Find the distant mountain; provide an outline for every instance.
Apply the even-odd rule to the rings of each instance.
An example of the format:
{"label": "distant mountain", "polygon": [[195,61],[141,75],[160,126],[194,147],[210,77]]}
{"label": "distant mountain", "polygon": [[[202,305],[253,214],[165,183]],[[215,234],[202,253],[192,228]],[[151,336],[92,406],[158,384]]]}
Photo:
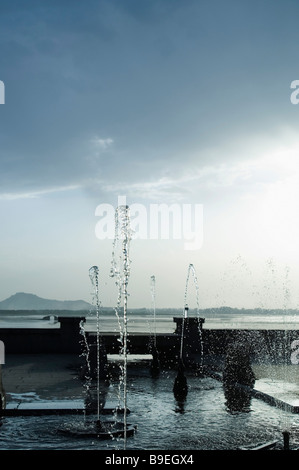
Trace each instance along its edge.
{"label": "distant mountain", "polygon": [[63,301],[47,299],[41,298],[34,294],[26,293],[19,292],[4,300],[0,302],[0,310],[70,310],[74,311],[79,310],[89,310],[92,306],[91,304],[85,301],[81,300],[70,301],[70,300]]}

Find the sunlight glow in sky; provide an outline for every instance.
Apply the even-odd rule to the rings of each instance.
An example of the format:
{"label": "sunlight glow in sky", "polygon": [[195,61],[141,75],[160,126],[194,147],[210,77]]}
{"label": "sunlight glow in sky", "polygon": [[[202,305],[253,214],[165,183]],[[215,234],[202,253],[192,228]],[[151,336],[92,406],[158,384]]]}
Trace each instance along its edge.
{"label": "sunlight glow in sky", "polygon": [[1,225],[0,300],[21,291],[33,293],[45,298],[91,301],[91,288],[88,271],[91,266],[99,265],[102,302],[106,305],[116,305],[115,289],[109,275],[112,250],[111,240],[98,240],[95,230],[98,219],[95,213],[99,204],[117,204],[118,196],[126,196],[128,204],[142,204],[147,210],[151,204],[201,204],[203,208],[203,246],[193,251],[184,249],[184,240],[132,240],[131,249],[130,306],[151,307],[150,276],[156,275],[158,307],[179,307],[183,305],[188,264],[193,262],[198,274],[201,307],[228,305],[234,307],[282,307],[299,308],[299,107],[291,103],[291,81],[298,79],[298,6],[294,1],[178,0],[88,0],[84,2],[2,0],[0,8],[0,79],[5,83],[5,104],[0,105],[0,203]]}

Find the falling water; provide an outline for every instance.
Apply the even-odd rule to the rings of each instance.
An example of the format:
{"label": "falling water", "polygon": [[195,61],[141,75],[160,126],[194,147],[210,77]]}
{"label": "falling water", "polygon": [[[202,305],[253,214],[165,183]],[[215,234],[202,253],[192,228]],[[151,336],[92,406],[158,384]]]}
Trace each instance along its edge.
{"label": "falling water", "polygon": [[[288,311],[288,307],[290,300],[290,290],[289,269],[287,266],[285,269],[285,274],[282,282],[283,296],[283,309],[285,313],[284,318],[285,323],[284,336],[283,358],[284,366],[284,385],[290,380],[290,368],[289,366],[290,362],[290,349],[291,345],[289,343],[289,335],[287,329],[287,323],[289,320]],[[291,430],[291,422],[290,418],[286,415],[282,421],[283,433],[285,435],[289,435]]]}
{"label": "falling water", "polygon": [[[127,427],[127,319],[128,295],[128,285],[130,273],[130,266],[129,249],[131,237],[129,206],[125,205],[121,205],[116,208],[115,215],[115,232],[112,255],[112,262],[110,276],[114,278],[118,291],[117,303],[115,309],[120,331],[121,352],[124,358],[122,370],[123,395],[124,405],[124,446],[126,449]],[[123,300],[123,317],[121,322],[120,312],[122,300]]]}
{"label": "falling water", "polygon": [[152,377],[156,377],[159,375],[160,371],[160,364],[159,353],[157,349],[157,344],[156,321],[156,279],[154,275],[152,275],[151,278],[151,287],[152,305],[153,321],[154,327],[154,331],[153,338],[151,338],[150,343],[150,349],[152,354],[152,358],[151,369],[150,367]]}
{"label": "falling water", "polygon": [[[84,387],[86,395],[86,397],[88,397],[90,392],[91,382],[91,375],[90,354],[90,349],[88,341],[86,336],[85,325],[84,327],[85,320],[81,320],[79,325],[80,331],[81,336],[82,334],[83,340],[83,351],[82,356],[84,356],[85,362],[84,360],[87,369],[84,373]],[[84,406],[84,415],[86,418],[86,410]]]}
{"label": "falling water", "polygon": [[154,337],[153,342],[155,349],[156,347],[156,279],[154,275],[152,275],[151,278],[151,289],[152,307],[153,317],[154,333]]}
{"label": "falling water", "polygon": [[184,304],[185,305],[187,305],[188,291],[190,277],[191,272],[193,277],[195,287],[196,289],[196,304],[197,314],[199,314],[199,289],[197,277],[195,269],[193,264],[189,264],[187,275],[185,291]]}
{"label": "falling water", "polygon": [[188,311],[189,309],[187,304],[185,304],[183,315],[182,327],[181,334],[180,354],[180,359],[182,362],[183,358],[183,354],[184,338],[185,330],[184,332],[185,327],[185,323],[187,318],[188,318]]}
{"label": "falling water", "polygon": [[[174,384],[173,388],[174,394],[177,400],[181,402],[186,398],[188,391],[187,380],[184,374],[184,369],[185,369],[183,357],[184,348],[184,344],[185,326],[188,316],[189,307],[187,302],[190,273],[192,272],[196,288],[196,299],[198,319],[199,319],[199,292],[197,279],[195,269],[192,263],[188,268],[186,283],[184,301],[184,308],[182,322],[181,335],[180,354],[177,375]],[[198,321],[198,329],[201,339],[200,325]],[[200,340],[201,344],[201,361],[202,359],[202,340]]]}
{"label": "falling water", "polygon": [[99,326],[100,322],[99,323],[100,310],[99,291],[99,287],[98,276],[99,270],[97,266],[92,266],[89,270],[89,276],[91,281],[94,288],[94,302],[96,309],[96,347],[97,369],[97,417],[99,421],[100,407],[100,396],[99,392],[100,388],[100,346],[99,342],[100,340]]}
{"label": "falling water", "polygon": [[[201,361],[200,366],[202,369],[203,361],[203,341],[201,329],[199,319],[200,319],[199,304],[199,285],[196,272],[194,265],[190,262],[188,269],[185,290],[184,305],[184,309],[183,316],[184,314],[183,322],[183,326],[188,315],[188,294],[190,277],[191,273],[193,278],[195,288],[196,296],[196,310],[198,321],[198,330],[200,341],[200,355]],[[182,359],[183,347],[183,336],[184,332],[182,327],[181,352],[181,357]]]}

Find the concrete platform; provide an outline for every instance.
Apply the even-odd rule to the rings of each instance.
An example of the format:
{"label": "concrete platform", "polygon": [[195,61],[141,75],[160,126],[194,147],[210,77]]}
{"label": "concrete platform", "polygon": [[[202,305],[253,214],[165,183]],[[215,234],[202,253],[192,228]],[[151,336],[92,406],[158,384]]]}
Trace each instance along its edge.
{"label": "concrete platform", "polygon": [[[6,397],[6,408],[0,412],[1,416],[32,416],[78,414],[97,414],[97,407],[88,407],[85,403],[85,393],[83,382],[80,378],[80,371],[84,360],[75,354],[11,354],[6,357],[6,362],[2,367],[2,376]],[[118,404],[108,400],[101,411],[102,415],[123,414],[125,409],[118,408]],[[127,414],[131,411],[127,408]]]}
{"label": "concrete platform", "polygon": [[82,383],[79,377],[80,368],[83,362],[82,358],[75,354],[7,354],[5,360],[5,364],[2,365],[2,379],[4,388],[8,399],[11,394],[22,394],[30,392],[35,392],[41,399],[82,398]]}

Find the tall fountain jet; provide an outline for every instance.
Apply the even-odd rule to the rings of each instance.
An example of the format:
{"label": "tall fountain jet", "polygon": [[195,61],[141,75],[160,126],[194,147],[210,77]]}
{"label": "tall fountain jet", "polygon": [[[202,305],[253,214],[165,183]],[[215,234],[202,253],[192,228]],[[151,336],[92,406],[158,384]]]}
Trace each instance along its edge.
{"label": "tall fountain jet", "polygon": [[[123,356],[122,377],[123,389],[124,415],[124,446],[126,449],[127,427],[127,342],[127,330],[128,290],[128,286],[130,274],[130,262],[129,251],[131,238],[130,215],[129,205],[121,205],[116,208],[115,215],[115,232],[112,255],[112,262],[110,276],[114,278],[118,291],[117,303],[115,309],[115,311],[118,321],[120,332],[121,353]],[[123,314],[121,319],[121,311],[122,310]]]}

